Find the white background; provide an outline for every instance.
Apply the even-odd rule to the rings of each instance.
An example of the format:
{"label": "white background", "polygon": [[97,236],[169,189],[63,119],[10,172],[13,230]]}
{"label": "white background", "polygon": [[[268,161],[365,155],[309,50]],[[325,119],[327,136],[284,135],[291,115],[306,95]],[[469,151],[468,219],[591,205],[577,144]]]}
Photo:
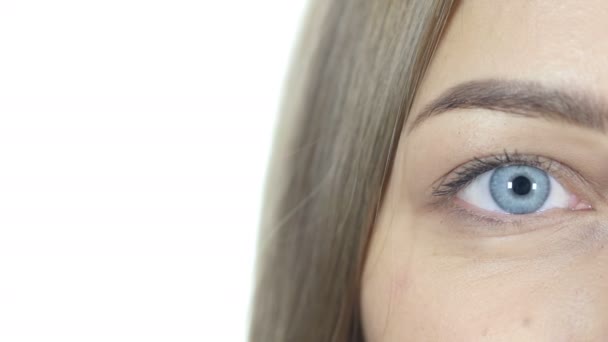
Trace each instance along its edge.
{"label": "white background", "polygon": [[245,341],[261,194],[280,95],[294,41],[305,9],[305,0],[242,0],[220,1],[153,0],[55,1],[9,0],[0,2],[0,341]]}

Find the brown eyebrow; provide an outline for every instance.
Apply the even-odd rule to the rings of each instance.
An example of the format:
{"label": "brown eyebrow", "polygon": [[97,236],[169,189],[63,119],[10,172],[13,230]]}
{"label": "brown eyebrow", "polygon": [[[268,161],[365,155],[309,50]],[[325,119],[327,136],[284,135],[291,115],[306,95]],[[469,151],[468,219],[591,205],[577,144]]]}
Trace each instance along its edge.
{"label": "brown eyebrow", "polygon": [[529,117],[561,121],[574,125],[604,132],[607,115],[606,104],[597,97],[584,92],[548,87],[536,81],[486,79],[469,81],[450,88],[424,108],[411,125],[409,132],[431,117],[456,109],[486,109],[504,112]]}

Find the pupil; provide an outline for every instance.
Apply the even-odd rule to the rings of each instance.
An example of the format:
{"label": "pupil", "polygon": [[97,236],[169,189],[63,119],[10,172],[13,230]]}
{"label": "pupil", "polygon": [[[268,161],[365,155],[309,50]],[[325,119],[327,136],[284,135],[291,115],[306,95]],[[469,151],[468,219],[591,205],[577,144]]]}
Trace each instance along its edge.
{"label": "pupil", "polygon": [[527,178],[523,176],[517,176],[512,182],[512,190],[518,195],[526,195],[531,192],[532,186],[532,182]]}

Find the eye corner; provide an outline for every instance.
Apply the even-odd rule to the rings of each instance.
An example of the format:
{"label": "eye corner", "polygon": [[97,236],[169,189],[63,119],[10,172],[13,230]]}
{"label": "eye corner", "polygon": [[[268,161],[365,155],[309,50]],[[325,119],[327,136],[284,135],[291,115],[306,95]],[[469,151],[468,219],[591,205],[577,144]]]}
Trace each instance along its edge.
{"label": "eye corner", "polygon": [[575,193],[570,192],[569,195],[568,205],[567,209],[574,212],[583,212],[596,211],[595,207],[592,203],[587,200],[582,199],[580,196]]}

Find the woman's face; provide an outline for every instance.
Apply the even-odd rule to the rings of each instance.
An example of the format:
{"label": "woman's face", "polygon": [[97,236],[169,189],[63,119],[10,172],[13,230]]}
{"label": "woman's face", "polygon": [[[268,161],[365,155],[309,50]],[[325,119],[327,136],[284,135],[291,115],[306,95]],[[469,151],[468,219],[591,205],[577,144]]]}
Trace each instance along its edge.
{"label": "woman's face", "polygon": [[608,0],[515,0],[506,1],[464,0],[454,11],[404,127],[383,205],[376,224],[364,272],[362,299],[364,327],[367,341],[608,341],[608,163]]}

